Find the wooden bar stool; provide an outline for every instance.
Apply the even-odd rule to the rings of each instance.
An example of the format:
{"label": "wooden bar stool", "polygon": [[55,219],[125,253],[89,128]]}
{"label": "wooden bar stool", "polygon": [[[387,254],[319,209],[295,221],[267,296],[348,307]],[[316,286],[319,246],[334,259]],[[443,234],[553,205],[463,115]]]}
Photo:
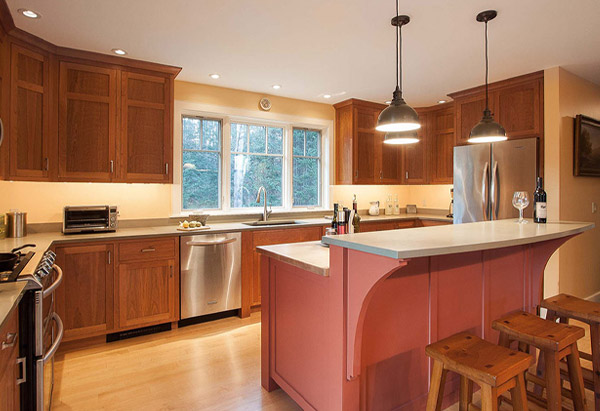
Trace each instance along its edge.
{"label": "wooden bar stool", "polygon": [[530,313],[519,311],[493,322],[492,327],[500,332],[500,345],[508,348],[513,341],[518,341],[520,345],[524,345],[528,352],[531,346],[541,349],[540,360],[544,362],[545,380],[528,373],[527,379],[546,388],[547,401],[532,392],[528,392],[529,399],[551,411],[562,411],[562,386],[560,376],[560,359],[567,358],[569,377],[571,385],[571,394],[575,411],[585,410],[585,401],[582,374],[577,346],[577,341],[584,336],[585,332],[582,328],[542,319]]}
{"label": "wooden bar stool", "polygon": [[579,354],[581,358],[592,362],[592,370],[582,367],[582,371],[585,387],[594,392],[595,404],[595,410],[600,411],[600,304],[565,294],[560,294],[556,296],[545,300],[540,305],[548,310],[547,319],[552,320],[559,319],[563,323],[568,323],[568,319],[574,319],[586,323],[590,326],[591,345],[592,355],[580,351]]}
{"label": "wooden bar stool", "polygon": [[520,411],[528,411],[524,376],[524,372],[533,364],[534,360],[530,355],[495,345],[469,333],[459,333],[448,338],[441,340],[426,347],[426,354],[434,360],[433,370],[426,411],[440,411],[442,405],[444,385],[447,371],[452,371],[460,375],[460,398],[459,407],[460,411],[467,411],[472,401],[473,382],[477,383],[482,389],[482,411],[498,411],[498,397],[509,389],[515,410]]}

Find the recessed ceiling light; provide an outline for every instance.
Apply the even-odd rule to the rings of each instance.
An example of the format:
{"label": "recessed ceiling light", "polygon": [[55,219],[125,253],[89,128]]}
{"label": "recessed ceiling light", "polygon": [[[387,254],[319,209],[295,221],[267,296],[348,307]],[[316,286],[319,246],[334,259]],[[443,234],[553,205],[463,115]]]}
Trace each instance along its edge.
{"label": "recessed ceiling light", "polygon": [[127,55],[127,52],[124,50],[119,48],[115,48],[111,50],[114,54],[121,55],[119,56]]}
{"label": "recessed ceiling light", "polygon": [[325,94],[324,93],[323,98],[327,99],[331,98],[331,95],[329,94]]}
{"label": "recessed ceiling light", "polygon": [[438,104],[442,104],[448,102],[445,100],[440,100],[439,99]]}
{"label": "recessed ceiling light", "polygon": [[220,75],[215,73],[213,74],[208,75],[213,79],[219,79],[220,77]]}
{"label": "recessed ceiling light", "polygon": [[389,104],[387,105],[391,104],[392,101],[390,100],[386,101],[385,100],[385,104]]}
{"label": "recessed ceiling light", "polygon": [[276,84],[271,87],[276,90],[277,90],[281,88],[281,85]]}
{"label": "recessed ceiling light", "polygon": [[41,18],[41,14],[38,13],[32,10],[22,8],[17,11],[26,17],[33,19],[37,19]]}

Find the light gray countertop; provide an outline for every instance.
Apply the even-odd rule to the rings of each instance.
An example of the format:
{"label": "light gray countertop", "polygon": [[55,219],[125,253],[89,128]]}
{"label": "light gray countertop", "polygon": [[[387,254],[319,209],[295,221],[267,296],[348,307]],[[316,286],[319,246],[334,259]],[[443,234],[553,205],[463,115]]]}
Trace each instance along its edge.
{"label": "light gray countertop", "polygon": [[319,240],[310,242],[264,246],[257,247],[260,253],[283,262],[296,266],[313,273],[324,276],[329,276],[329,249],[321,245]]}
{"label": "light gray countertop", "polygon": [[400,259],[459,253],[507,247],[540,242],[573,235],[594,228],[594,223],[576,222],[551,222],[544,224],[536,224],[529,219],[528,223],[520,224],[514,219],[502,220],[406,229],[364,233],[326,237],[322,240],[328,244],[388,257]]}
{"label": "light gray countertop", "polygon": [[27,283],[22,281],[23,282],[18,282],[4,283],[0,284],[0,329],[2,328],[13,311],[18,305],[23,295]]}

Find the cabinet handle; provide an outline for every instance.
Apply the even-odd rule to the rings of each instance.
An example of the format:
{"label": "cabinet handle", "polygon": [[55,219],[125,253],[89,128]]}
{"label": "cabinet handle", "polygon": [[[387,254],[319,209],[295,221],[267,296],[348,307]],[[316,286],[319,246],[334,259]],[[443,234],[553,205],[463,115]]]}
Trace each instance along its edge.
{"label": "cabinet handle", "polygon": [[358,178],[358,170],[356,170],[355,173],[355,177]]}
{"label": "cabinet handle", "polygon": [[2,350],[9,348],[10,348],[14,346],[16,342],[18,334],[16,333],[7,333],[6,340],[1,344]]}
{"label": "cabinet handle", "polygon": [[381,169],[380,174],[380,180],[384,179],[383,178],[383,173]]}
{"label": "cabinet handle", "polygon": [[49,159],[47,156],[45,159],[45,171],[48,171],[49,169]]}
{"label": "cabinet handle", "polygon": [[173,278],[174,270],[173,266],[171,264],[170,269],[170,278]]}
{"label": "cabinet handle", "polygon": [[114,171],[114,161],[112,160],[110,160],[110,173],[113,173]]}
{"label": "cabinet handle", "polygon": [[169,173],[169,163],[165,163],[165,174],[168,175]]}
{"label": "cabinet handle", "polygon": [[409,173],[407,170],[405,173],[405,178],[408,179],[409,177]]}
{"label": "cabinet handle", "polygon": [[153,252],[157,251],[156,250],[155,248],[151,247],[150,248],[146,248],[141,250],[142,253]]}
{"label": "cabinet handle", "polygon": [[20,366],[21,370],[20,376],[21,374],[22,378],[17,378],[16,382],[18,386],[19,385],[26,382],[27,381],[26,374],[26,357],[21,357],[17,359],[16,363]]}
{"label": "cabinet handle", "polygon": [[110,249],[107,253],[108,265],[112,264],[111,263],[111,253]]}

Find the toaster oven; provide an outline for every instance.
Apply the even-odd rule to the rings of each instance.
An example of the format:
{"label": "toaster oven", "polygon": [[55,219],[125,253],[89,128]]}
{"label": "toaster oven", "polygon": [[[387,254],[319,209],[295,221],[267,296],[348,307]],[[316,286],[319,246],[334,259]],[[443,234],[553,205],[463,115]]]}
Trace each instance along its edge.
{"label": "toaster oven", "polygon": [[67,234],[74,233],[105,232],[116,231],[117,227],[117,221],[118,213],[117,206],[112,206],[105,205],[101,206],[68,206],[64,207],[63,222],[63,233]]}

